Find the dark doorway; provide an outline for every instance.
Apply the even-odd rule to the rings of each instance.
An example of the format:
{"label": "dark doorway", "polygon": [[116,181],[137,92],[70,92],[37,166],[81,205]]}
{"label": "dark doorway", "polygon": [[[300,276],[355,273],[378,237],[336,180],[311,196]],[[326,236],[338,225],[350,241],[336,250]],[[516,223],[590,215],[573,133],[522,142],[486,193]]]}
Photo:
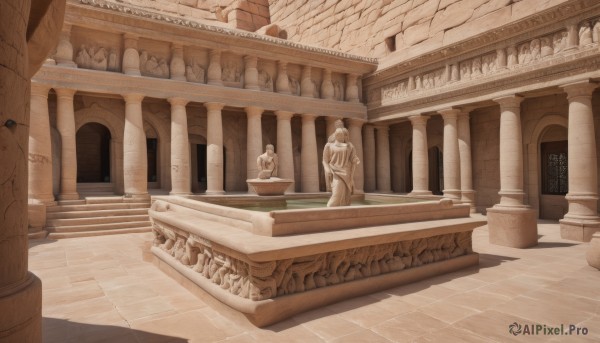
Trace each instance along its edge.
{"label": "dark doorway", "polygon": [[158,179],[157,160],[158,162],[158,140],[155,138],[147,138],[147,162],[148,166],[147,171],[148,182],[156,182]]}
{"label": "dark doorway", "polygon": [[441,151],[438,147],[433,147],[428,150],[429,166],[429,188],[434,195],[442,195],[444,186],[443,181],[443,155]]}
{"label": "dark doorway", "polygon": [[197,179],[199,186],[200,190],[205,191],[207,187],[207,148],[206,144],[196,144],[197,150]]}
{"label": "dark doorway", "polygon": [[542,185],[542,194],[559,195],[566,195],[568,192],[568,141],[564,140],[565,141],[546,142],[541,144]]}
{"label": "dark doorway", "polygon": [[111,136],[110,132],[104,125],[97,123],[89,123],[82,126],[76,133],[77,176],[77,182],[82,183],[87,183],[110,182],[110,148]]}

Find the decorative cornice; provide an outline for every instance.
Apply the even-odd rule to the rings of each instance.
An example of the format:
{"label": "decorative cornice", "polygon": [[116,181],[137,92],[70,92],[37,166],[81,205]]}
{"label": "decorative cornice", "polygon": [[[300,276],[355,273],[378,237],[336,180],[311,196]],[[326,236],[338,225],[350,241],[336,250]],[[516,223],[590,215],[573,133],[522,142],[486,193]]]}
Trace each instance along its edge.
{"label": "decorative cornice", "polygon": [[[592,8],[598,8],[600,4],[597,0],[572,0],[543,11],[509,24],[491,30],[457,43],[442,47],[433,51],[396,63],[388,67],[383,68],[374,72],[363,81],[364,84],[370,84],[399,74],[406,73],[416,68],[420,68],[433,63],[467,53],[484,46],[504,41],[512,37],[535,29],[539,27],[554,23],[580,14],[589,12]],[[385,59],[380,62],[380,65],[385,63]]]}
{"label": "decorative cornice", "polygon": [[235,29],[216,26],[154,12],[114,3],[103,0],[78,0],[81,4],[131,15],[143,18],[161,21],[172,24],[215,33],[274,44],[302,50],[314,53],[322,54],[375,65],[378,63],[378,59],[349,54],[343,52],[294,42],[278,38]]}

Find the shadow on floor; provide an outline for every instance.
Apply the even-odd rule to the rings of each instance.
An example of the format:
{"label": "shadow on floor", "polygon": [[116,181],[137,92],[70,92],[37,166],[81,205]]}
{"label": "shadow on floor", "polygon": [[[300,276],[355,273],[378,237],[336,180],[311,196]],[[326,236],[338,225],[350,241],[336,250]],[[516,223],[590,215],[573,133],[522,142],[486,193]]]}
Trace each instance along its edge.
{"label": "shadow on floor", "polygon": [[40,245],[45,244],[49,244],[57,242],[57,240],[53,239],[44,238],[40,238],[38,239],[29,239],[28,243],[30,248]]}
{"label": "shadow on floor", "polygon": [[275,332],[279,332],[310,321],[331,315],[335,315],[354,310],[361,307],[371,305],[393,296],[406,296],[429,288],[433,286],[446,284],[454,279],[479,273],[479,271],[486,268],[495,267],[509,261],[517,260],[519,258],[481,253],[480,256],[480,264],[453,272],[436,276],[422,280],[395,287],[382,291],[337,302],[315,310],[310,310],[304,313],[299,314],[289,319],[264,328],[266,330]]}
{"label": "shadow on floor", "polygon": [[537,242],[539,243],[535,246],[530,248],[531,249],[536,249],[557,248],[562,248],[569,247],[581,244],[582,243],[576,243],[556,242]]}
{"label": "shadow on floor", "polygon": [[[42,325],[43,327],[43,342],[46,343],[94,343],[98,342],[123,343],[179,343],[188,342],[188,340],[183,338],[163,335],[132,329],[128,327],[112,325],[101,325],[73,322],[66,319],[62,319],[43,317]],[[93,309],[90,309],[90,313],[93,313]]]}

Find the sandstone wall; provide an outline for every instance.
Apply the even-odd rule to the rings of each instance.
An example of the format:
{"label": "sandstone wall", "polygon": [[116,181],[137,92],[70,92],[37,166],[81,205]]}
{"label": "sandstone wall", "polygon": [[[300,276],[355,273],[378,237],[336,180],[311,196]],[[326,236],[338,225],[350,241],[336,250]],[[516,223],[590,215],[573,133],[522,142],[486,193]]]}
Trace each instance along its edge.
{"label": "sandstone wall", "polygon": [[270,19],[269,8],[267,0],[108,0],[111,1],[165,14],[181,16],[193,20],[205,21],[213,24],[228,23],[228,26],[249,31],[254,31],[270,23]]}
{"label": "sandstone wall", "polygon": [[[299,42],[337,49],[345,52],[374,57],[383,57],[395,50],[397,56],[405,58],[463,40],[489,30],[523,18],[568,0],[371,0],[269,0],[271,16],[271,21],[287,31],[288,39]],[[410,47],[412,52],[408,53]]]}

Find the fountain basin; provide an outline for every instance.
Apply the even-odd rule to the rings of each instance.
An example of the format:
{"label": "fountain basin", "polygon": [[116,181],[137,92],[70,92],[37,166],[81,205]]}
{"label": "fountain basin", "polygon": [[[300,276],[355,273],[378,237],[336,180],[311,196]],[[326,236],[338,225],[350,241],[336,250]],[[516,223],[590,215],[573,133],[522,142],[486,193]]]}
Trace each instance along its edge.
{"label": "fountain basin", "polygon": [[352,297],[369,293],[478,264],[478,254],[472,251],[471,236],[473,228],[486,224],[484,220],[470,218],[468,205],[453,204],[446,200],[417,203],[269,211],[265,212],[247,210],[206,203],[180,197],[164,197],[154,201],[150,213],[155,237],[151,251],[158,266],[197,294],[210,295],[231,309],[238,311],[258,327],[268,325],[303,311]]}
{"label": "fountain basin", "polygon": [[262,196],[266,196],[283,195],[286,190],[294,181],[290,179],[282,179],[274,177],[268,179],[250,179],[246,180],[247,184],[253,189],[254,189],[257,195]]}

